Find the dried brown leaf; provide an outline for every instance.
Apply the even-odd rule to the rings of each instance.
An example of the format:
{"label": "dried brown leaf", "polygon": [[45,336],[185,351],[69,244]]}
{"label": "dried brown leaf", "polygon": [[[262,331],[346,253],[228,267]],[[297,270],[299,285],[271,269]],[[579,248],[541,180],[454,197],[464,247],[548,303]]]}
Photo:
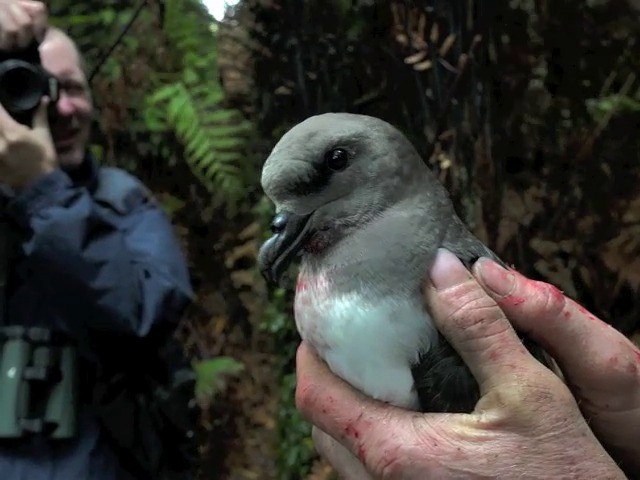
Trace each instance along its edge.
{"label": "dried brown leaf", "polygon": [[425,71],[431,68],[433,64],[431,60],[425,60],[425,61],[417,63],[413,66],[414,70],[419,71]]}
{"label": "dried brown leaf", "polygon": [[523,225],[528,226],[536,215],[544,213],[545,209],[543,201],[545,196],[543,192],[538,188],[534,186],[526,190],[523,196],[523,200],[526,210],[526,212],[523,218]]}
{"label": "dried brown leaf", "polygon": [[444,152],[443,152],[437,155],[437,162],[438,160],[440,170],[446,170],[450,168],[452,164],[452,159]]}
{"label": "dried brown leaf", "polygon": [[502,199],[502,215],[515,219],[521,219],[527,214],[527,209],[522,195],[511,189],[509,189],[504,192]]}
{"label": "dried brown leaf", "polygon": [[428,45],[426,41],[424,39],[422,35],[412,32],[411,35],[411,47],[414,49],[422,50],[428,52]]}
{"label": "dried brown leaf", "polygon": [[332,480],[338,478],[336,473],[334,469],[327,462],[322,459],[315,462],[309,475],[307,475],[306,480]]}
{"label": "dried brown leaf", "polygon": [[498,251],[503,251],[505,246],[517,235],[519,229],[519,225],[526,211],[524,203],[520,195],[510,189],[503,194],[501,209],[502,217],[498,226],[498,234],[496,242],[496,247]]}
{"label": "dried brown leaf", "polygon": [[257,257],[258,249],[258,242],[255,240],[251,240],[234,248],[230,250],[225,259],[225,264],[228,268],[232,268],[235,263],[240,259],[245,257],[249,259],[253,260]]}
{"label": "dried brown leaf", "polygon": [[442,56],[446,56],[449,51],[455,42],[456,38],[456,34],[449,34],[445,39],[441,46],[439,50],[439,55]]}
{"label": "dried brown leaf", "polygon": [[589,215],[581,218],[577,221],[577,230],[581,235],[583,237],[590,237],[593,233],[595,229],[596,223],[594,215]]}
{"label": "dried brown leaf", "polygon": [[578,271],[583,282],[588,288],[593,288],[594,285],[591,277],[591,273],[588,268],[583,265],[580,265]]}
{"label": "dried brown leaf", "polygon": [[638,227],[632,227],[622,230],[618,236],[606,243],[601,255],[602,261],[611,271],[616,273],[620,283],[626,283],[636,291],[640,289],[640,226]]}
{"label": "dried brown leaf", "polygon": [[252,420],[256,423],[263,426],[268,429],[271,430],[275,428],[277,423],[273,416],[268,413],[260,408],[253,411],[251,415]]}
{"label": "dried brown leaf", "polygon": [[228,325],[228,317],[225,315],[221,315],[213,318],[211,323],[213,324],[213,332],[214,332],[216,336],[220,335],[224,332]]}
{"label": "dried brown leaf", "polygon": [[256,279],[254,270],[237,270],[230,273],[233,284],[235,288],[239,289],[243,287],[250,287],[254,284]]}
{"label": "dried brown leaf", "polygon": [[283,85],[276,88],[277,89],[273,92],[277,95],[288,95],[292,94],[292,90],[286,86]]}
{"label": "dried brown leaf", "polygon": [[415,53],[409,56],[404,59],[405,64],[412,65],[422,60],[426,55],[426,51],[422,50]]}
{"label": "dried brown leaf", "polygon": [[618,280],[618,287],[626,283],[637,292],[640,288],[640,196],[639,196],[628,201],[621,215],[622,224],[617,236],[609,240],[601,251],[601,258],[603,262],[609,269],[617,274]]}
{"label": "dried brown leaf", "polygon": [[220,292],[216,290],[201,294],[198,299],[198,304],[208,313],[212,315],[216,315],[224,313],[226,309],[226,304],[225,300]]}
{"label": "dried brown leaf", "polygon": [[253,222],[243,229],[238,235],[238,239],[243,240],[255,239],[259,237],[261,233],[261,225],[257,222]]}
{"label": "dried brown leaf", "polygon": [[557,242],[536,238],[530,239],[529,245],[533,250],[541,256],[547,258],[551,257],[555,254],[560,250],[560,246]]}
{"label": "dried brown leaf", "polygon": [[438,41],[439,37],[439,27],[437,23],[433,23],[430,33],[430,40],[432,43],[436,43]]}
{"label": "dried brown leaf", "polygon": [[424,37],[424,33],[426,29],[427,19],[426,14],[425,16],[422,12],[419,16],[417,28],[417,32],[418,32],[421,38]]}
{"label": "dried brown leaf", "polygon": [[542,259],[535,262],[534,267],[540,274],[544,276],[547,281],[560,288],[568,297],[577,298],[577,291],[572,276],[572,269],[568,267],[559,259],[556,258],[552,260]]}
{"label": "dried brown leaf", "polygon": [[395,40],[401,45],[403,46],[407,46],[409,42],[408,39],[407,35],[403,33],[400,33],[395,36]]}
{"label": "dried brown leaf", "polygon": [[634,225],[632,224],[640,225],[640,196],[632,200],[629,204],[627,208],[622,217],[622,220],[624,223]]}

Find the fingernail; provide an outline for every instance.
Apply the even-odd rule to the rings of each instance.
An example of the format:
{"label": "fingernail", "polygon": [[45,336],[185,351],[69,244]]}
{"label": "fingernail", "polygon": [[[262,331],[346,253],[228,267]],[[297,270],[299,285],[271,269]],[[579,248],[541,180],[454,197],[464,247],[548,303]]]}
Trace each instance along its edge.
{"label": "fingernail", "polygon": [[457,256],[443,248],[439,248],[435,261],[429,273],[431,281],[437,290],[443,290],[458,285],[468,280],[472,277],[469,272],[464,266]]}
{"label": "fingernail", "polygon": [[512,293],[515,287],[515,276],[497,263],[485,257],[479,259],[476,263],[480,279],[485,286],[499,296],[504,297]]}

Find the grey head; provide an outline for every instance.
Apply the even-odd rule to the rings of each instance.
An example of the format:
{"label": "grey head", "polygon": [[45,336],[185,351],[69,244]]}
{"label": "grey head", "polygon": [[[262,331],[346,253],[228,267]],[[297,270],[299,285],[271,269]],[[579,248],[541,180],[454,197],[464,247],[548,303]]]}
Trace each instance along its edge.
{"label": "grey head", "polygon": [[423,161],[413,146],[399,130],[383,120],[369,116],[346,113],[327,113],[308,118],[288,131],[275,146],[263,166],[261,184],[266,194],[276,205],[276,213],[271,226],[274,235],[262,246],[259,256],[259,263],[266,278],[275,283],[292,260],[298,255],[305,253],[318,255],[338,242],[351,231],[374,219],[386,209],[413,195],[427,194],[431,202],[448,203],[448,194]]}

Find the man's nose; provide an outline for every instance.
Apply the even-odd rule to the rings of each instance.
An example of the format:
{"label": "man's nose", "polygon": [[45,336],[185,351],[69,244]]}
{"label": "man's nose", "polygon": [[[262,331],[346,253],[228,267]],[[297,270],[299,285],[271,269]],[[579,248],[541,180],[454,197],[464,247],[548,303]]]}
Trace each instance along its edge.
{"label": "man's nose", "polygon": [[56,109],[59,115],[64,116],[68,116],[72,115],[75,111],[75,106],[72,97],[62,90],[60,92],[58,101],[56,105]]}

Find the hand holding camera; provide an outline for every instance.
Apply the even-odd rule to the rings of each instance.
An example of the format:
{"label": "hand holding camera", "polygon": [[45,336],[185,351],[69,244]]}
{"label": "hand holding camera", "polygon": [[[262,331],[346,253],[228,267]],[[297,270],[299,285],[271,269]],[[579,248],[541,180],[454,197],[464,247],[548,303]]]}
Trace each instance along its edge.
{"label": "hand holding camera", "polygon": [[10,51],[26,47],[34,41],[38,44],[43,40],[47,25],[47,10],[45,4],[39,1],[29,0],[0,0],[0,50],[5,51]]}
{"label": "hand holding camera", "polygon": [[48,105],[57,100],[57,81],[42,68],[38,49],[39,43],[43,40],[47,26],[47,13],[45,5],[41,2],[29,0],[0,0],[0,182],[17,189],[26,187],[40,177],[56,169],[56,154],[51,137],[48,121]]}
{"label": "hand holding camera", "polygon": [[40,177],[53,171],[56,167],[56,154],[50,132],[47,115],[48,101],[44,99],[33,117],[33,129],[17,122],[0,106],[0,183],[4,183],[17,190],[27,187]]}

